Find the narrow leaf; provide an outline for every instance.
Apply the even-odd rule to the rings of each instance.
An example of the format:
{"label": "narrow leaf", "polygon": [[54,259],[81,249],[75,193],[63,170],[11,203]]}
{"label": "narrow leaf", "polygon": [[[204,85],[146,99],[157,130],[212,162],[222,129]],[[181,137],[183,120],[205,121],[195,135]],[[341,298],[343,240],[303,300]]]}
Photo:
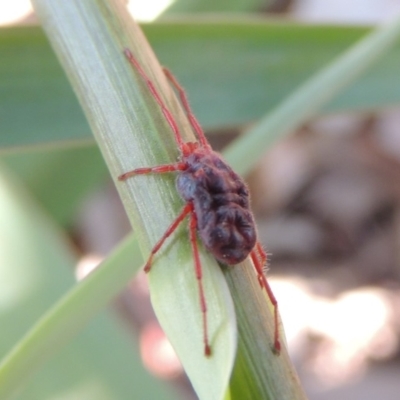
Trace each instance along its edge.
{"label": "narrow leaf", "polygon": [[[258,119],[288,96],[295,88],[369,31],[369,28],[361,27],[308,25],[284,21],[273,21],[252,17],[209,19],[193,17],[144,25],[143,27],[161,62],[173,71],[186,89],[197,117],[206,129],[229,125],[244,124]],[[0,31],[0,127],[0,145],[3,149],[51,143],[66,144],[92,139],[90,131],[72,91],[40,28],[36,27],[1,28]],[[400,63],[400,43],[389,52],[372,69],[337,98],[325,106],[323,112],[337,112],[349,110],[369,110],[400,104],[400,81],[397,76]]]}
{"label": "narrow leaf", "polygon": [[[165,388],[144,370],[139,359],[139,353],[131,338],[116,324],[114,319],[104,313],[96,318],[82,331],[83,326],[108,303],[112,296],[118,293],[127,280],[141,266],[141,258],[136,256],[138,250],[131,238],[121,245],[118,252],[80,284],[74,286],[73,269],[77,263],[72,248],[62,233],[32,200],[28,192],[18,185],[15,178],[0,165],[0,250],[1,302],[0,319],[2,330],[0,341],[0,352],[2,357],[8,352],[0,364],[0,399],[5,400],[18,393],[18,399],[23,400],[52,398],[111,399],[131,398],[133,391],[141,398],[173,398]],[[30,326],[53,304],[53,308],[43,316],[25,336],[20,339]],[[68,289],[72,290],[60,301],[56,302]],[[78,338],[72,338],[79,332]]]}
{"label": "narrow leaf", "polygon": [[236,162],[238,172],[245,174],[252,168],[254,159],[258,159],[272,141],[289,132],[300,124],[305,122],[364,72],[398,41],[400,36],[400,16],[390,22],[377,29],[356,44],[317,74],[312,77],[278,106],[270,112],[253,128],[244,136],[227,147],[224,152],[226,159],[230,162]]}
{"label": "narrow leaf", "polygon": [[[177,160],[178,153],[171,130],[142,79],[127,61],[122,52],[127,46],[138,58],[158,89],[162,88],[163,96],[171,109],[178,117],[178,122],[186,138],[192,134],[186,132],[188,122],[178,108],[178,104],[140,30],[133,22],[119,0],[105,1],[81,2],[77,0],[55,4],[52,0],[35,0],[34,4],[54,48],[77,94],[93,132],[114,178],[135,167],[156,165]],[[200,398],[209,399],[219,399],[223,397],[232,370],[236,347],[236,325],[231,297],[222,273],[215,260],[202,249],[205,294],[208,302],[209,328],[213,356],[207,359],[204,355],[202,336],[202,321],[197,286],[190,249],[187,238],[187,226],[182,226],[156,258],[152,270],[149,274],[152,302],[161,323],[179,356],[192,383]],[[173,183],[173,177],[143,177],[116,184],[138,237],[143,253],[148,255],[151,247],[163,234],[182,206]]]}

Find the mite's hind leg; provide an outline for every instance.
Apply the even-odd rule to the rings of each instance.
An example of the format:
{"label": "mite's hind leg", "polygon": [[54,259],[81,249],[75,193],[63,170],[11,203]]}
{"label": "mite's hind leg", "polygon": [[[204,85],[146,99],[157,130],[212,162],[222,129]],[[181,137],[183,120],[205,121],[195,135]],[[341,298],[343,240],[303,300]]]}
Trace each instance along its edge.
{"label": "mite's hind leg", "polygon": [[255,247],[250,254],[252,260],[261,286],[265,289],[273,307],[274,311],[274,351],[279,355],[281,348],[279,333],[279,322],[278,305],[277,301],[267,280],[263,270],[267,257],[259,242],[258,241]]}
{"label": "mite's hind leg", "polygon": [[154,256],[159,250],[164,243],[167,238],[172,234],[183,220],[187,216],[192,212],[193,207],[191,203],[187,203],[182,210],[163,235],[153,248],[147,261],[144,267],[144,270],[146,273],[150,271],[152,262]]}
{"label": "mite's hind leg", "polygon": [[204,353],[208,358],[211,354],[211,347],[209,343],[208,333],[207,312],[206,298],[205,297],[202,278],[202,268],[198,248],[196,236],[197,226],[197,217],[193,209],[190,218],[189,228],[190,240],[193,256],[194,257],[195,271],[198,284],[199,296],[201,310],[203,318],[203,331]]}

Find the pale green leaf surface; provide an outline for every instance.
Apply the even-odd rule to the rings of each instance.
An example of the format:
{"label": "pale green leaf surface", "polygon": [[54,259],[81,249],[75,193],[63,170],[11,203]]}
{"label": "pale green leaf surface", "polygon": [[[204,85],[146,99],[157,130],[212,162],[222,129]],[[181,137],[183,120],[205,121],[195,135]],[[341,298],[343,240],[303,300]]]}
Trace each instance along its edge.
{"label": "pale green leaf surface", "polygon": [[[177,154],[176,144],[169,128],[148,90],[121,53],[126,45],[136,53],[157,86],[167,90],[167,101],[174,113],[178,113],[177,102],[147,47],[145,41],[118,1],[98,1],[87,3],[76,1],[54,5],[52,1],[35,0],[35,5],[44,22],[50,38],[77,93],[113,177],[136,166],[153,165],[176,160]],[[202,250],[205,294],[208,300],[210,338],[215,353],[210,359],[204,356],[201,316],[196,278],[194,273],[193,262],[187,239],[187,227],[183,226],[171,239],[170,245],[166,245],[155,260],[152,270],[149,274],[153,305],[199,397],[206,399],[221,399],[226,389],[233,364],[236,346],[236,328],[232,300],[218,264]],[[117,187],[138,235],[143,254],[148,254],[151,247],[162,235],[183,205],[175,190],[172,177],[141,177],[124,182],[118,182]],[[165,324],[162,313],[166,315],[177,324]],[[179,119],[179,126],[188,126],[182,115]],[[178,240],[184,231],[184,240]],[[173,305],[164,310],[165,304]]]}
{"label": "pale green leaf surface", "polygon": [[[138,350],[131,339],[106,312],[94,320],[71,342],[72,336],[81,330],[83,325],[94,312],[100,310],[110,298],[101,292],[106,287],[115,288],[112,271],[109,267],[108,278],[91,286],[91,277],[78,286],[74,286],[73,294],[85,284],[87,297],[82,296],[69,304],[69,314],[73,318],[63,319],[65,314],[52,315],[54,324],[42,322],[23,341],[19,341],[28,329],[63,293],[74,285],[73,270],[77,260],[65,238],[30,198],[29,193],[16,184],[16,179],[5,172],[3,167],[0,171],[0,250],[0,319],[2,330],[0,341],[0,354],[2,358],[18,340],[18,345],[0,366],[0,398],[5,400],[18,389],[17,399],[25,400],[55,398],[64,398],[92,400],[108,400],[158,398],[168,399],[176,398],[160,383],[149,375],[142,367]],[[119,258],[119,264],[125,265],[125,279],[133,273],[131,265],[136,261],[132,251],[125,251],[125,263]],[[52,358],[53,352],[69,341],[68,345]],[[96,271],[96,275],[104,276],[104,269]],[[45,361],[49,362],[38,372]],[[26,387],[27,378],[32,378]],[[98,294],[93,297],[93,290]]]}

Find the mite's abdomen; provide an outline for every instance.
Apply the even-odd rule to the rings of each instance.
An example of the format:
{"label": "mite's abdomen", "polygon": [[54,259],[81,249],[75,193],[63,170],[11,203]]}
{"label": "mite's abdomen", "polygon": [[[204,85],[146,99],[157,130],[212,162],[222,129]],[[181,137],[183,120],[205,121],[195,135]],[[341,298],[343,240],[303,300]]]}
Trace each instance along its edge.
{"label": "mite's abdomen", "polygon": [[199,235],[207,249],[221,262],[230,265],[236,264],[244,260],[255,246],[256,240],[256,232],[253,218],[249,208],[249,195],[246,185],[242,180],[220,157],[217,153],[211,152],[204,153],[201,148],[183,160],[189,167],[177,177],[177,188],[184,200],[193,202],[196,215]]}

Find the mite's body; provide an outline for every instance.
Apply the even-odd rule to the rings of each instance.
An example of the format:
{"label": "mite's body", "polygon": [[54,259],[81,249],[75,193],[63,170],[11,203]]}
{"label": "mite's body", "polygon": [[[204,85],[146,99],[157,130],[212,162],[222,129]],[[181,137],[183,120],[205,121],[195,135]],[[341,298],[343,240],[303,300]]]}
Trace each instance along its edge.
{"label": "mite's body", "polygon": [[188,167],[177,176],[177,188],[182,198],[188,202],[193,202],[194,211],[197,217],[197,228],[199,236],[207,249],[222,263],[232,265],[239,263],[247,257],[256,244],[256,232],[254,220],[249,208],[249,195],[247,187],[240,177],[225,163],[216,152],[199,147],[181,161]]}
{"label": "mite's body", "polygon": [[266,254],[257,240],[255,224],[249,206],[249,195],[247,187],[243,181],[210,146],[199,124],[191,111],[184,91],[170,72],[164,68],[165,74],[178,92],[188,118],[200,142],[184,142],[174,117],[166,107],[160,95],[130,50],[125,49],[124,54],[132,65],[143,78],[172,130],[181,154],[180,161],[171,164],[140,168],[122,174],[117,178],[122,181],[139,174],[178,172],[176,184],[178,192],[186,203],[180,213],[154,246],[144,268],[145,272],[149,272],[152,264],[153,257],[159,250],[167,239],[185,218],[189,218],[189,236],[194,258],[195,271],[198,284],[200,305],[203,317],[203,329],[204,351],[206,356],[211,356],[211,348],[208,337],[206,300],[202,282],[202,271],[196,237],[197,233],[206,247],[222,264],[235,265],[250,256],[254,265],[260,285],[266,290],[274,308],[274,350],[279,353],[280,347],[277,303],[269,286],[263,271],[263,267],[266,261]]}

